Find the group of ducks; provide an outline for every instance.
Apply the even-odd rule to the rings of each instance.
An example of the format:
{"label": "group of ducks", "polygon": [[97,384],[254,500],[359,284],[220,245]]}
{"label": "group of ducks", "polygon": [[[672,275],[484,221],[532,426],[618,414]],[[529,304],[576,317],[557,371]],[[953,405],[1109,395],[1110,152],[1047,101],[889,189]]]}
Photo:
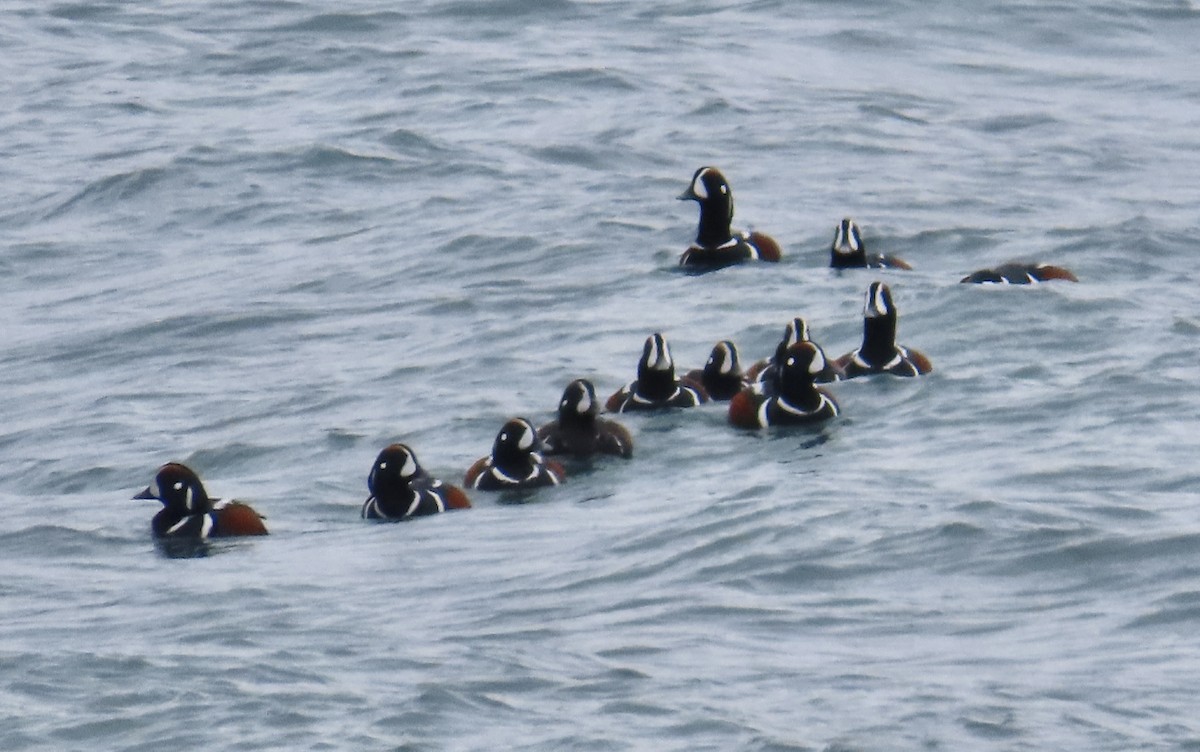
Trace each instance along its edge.
{"label": "group of ducks", "polygon": [[[888,285],[876,280],[867,289],[860,347],[832,361],[810,337],[806,321],[798,316],[788,323],[774,353],[743,370],[735,344],[727,339],[716,343],[704,367],[678,376],[668,343],[660,332],[647,337],[637,368],[637,378],[610,396],[603,405],[611,413],[692,407],[711,401],[727,401],[730,424],[751,430],[776,425],[814,424],[839,415],[838,403],[821,384],[875,374],[909,377],[929,373],[933,366],[924,353],[896,344],[897,313]],[[621,423],[602,417],[594,385],[585,378],[569,382],[559,402],[556,419],[536,429],[527,418],[510,418],[497,434],[490,454],[475,461],[464,475],[463,486],[480,490],[520,490],[561,484],[567,469],[554,456],[583,459],[598,455],[632,457],[633,437]],[[211,537],[266,535],[263,517],[245,503],[210,498],[196,473],[179,462],[160,466],[152,483],[134,498],[159,500],[164,506],[152,520],[152,533],[159,539],[204,540]],[[733,199],[728,182],[716,167],[700,167],[679,199],[699,202],[700,214],[697,238],[681,256],[679,265],[701,273],[748,261],[779,262],[781,246],[766,233],[732,231]],[[397,520],[471,507],[463,488],[433,478],[421,466],[410,446],[399,443],[387,446],[378,455],[368,476],[369,495],[360,512],[364,519]],[[912,269],[903,259],[867,252],[857,225],[848,217],[837,226],[831,250],[830,267]],[[1052,279],[1078,281],[1068,269],[1044,264],[1011,263],[969,274],[962,283],[1028,284]]]}

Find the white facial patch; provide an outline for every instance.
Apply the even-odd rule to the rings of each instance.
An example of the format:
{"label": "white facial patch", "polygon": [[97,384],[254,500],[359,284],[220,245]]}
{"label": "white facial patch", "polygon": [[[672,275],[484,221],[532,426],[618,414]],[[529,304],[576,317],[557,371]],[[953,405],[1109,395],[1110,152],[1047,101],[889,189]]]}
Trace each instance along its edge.
{"label": "white facial patch", "polygon": [[795,318],[787,328],[786,339],[789,346],[810,339],[806,322],[800,318]]}
{"label": "white facial patch", "polygon": [[592,398],[585,389],[576,408],[576,409],[579,414],[587,414],[592,408]]}
{"label": "white facial patch", "polygon": [[813,358],[808,370],[814,376],[819,374],[826,368],[826,362],[823,354],[819,351],[814,351]]}
{"label": "white facial patch", "polygon": [[886,316],[889,310],[884,294],[884,286],[881,284],[875,284],[868,290],[866,302],[864,310],[864,315],[869,318],[874,318]]}
{"label": "white facial patch", "polygon": [[843,247],[846,243],[843,225],[838,225],[835,235],[833,246],[833,250],[836,252],[842,252]]}
{"label": "white facial patch", "polygon": [[149,487],[150,493],[156,498],[162,499],[162,494],[160,486],[157,477],[155,477]]}
{"label": "white facial patch", "polygon": [[857,226],[850,220],[846,218],[837,228],[833,248],[834,252],[845,254],[849,252],[859,252],[861,245],[861,240],[859,236]]}
{"label": "white facial patch", "polygon": [[706,169],[698,173],[692,185],[692,191],[698,198],[703,200],[709,198],[708,193],[703,181],[703,177],[709,172]]}
{"label": "white facial patch", "polygon": [[725,375],[730,374],[733,369],[733,355],[728,346],[722,343],[719,347],[724,356],[723,362],[718,370],[720,374]]}
{"label": "white facial patch", "polygon": [[517,444],[518,448],[528,451],[533,445],[533,440],[534,434],[528,425],[523,425],[521,429],[522,432]]}
{"label": "white facial patch", "polygon": [[652,370],[664,371],[670,369],[672,365],[672,361],[668,345],[666,341],[657,336],[650,339],[650,351],[648,355],[647,362],[648,367]]}
{"label": "white facial patch", "polygon": [[410,477],[416,475],[417,469],[415,459],[411,453],[405,453],[405,462],[401,471],[401,477]]}

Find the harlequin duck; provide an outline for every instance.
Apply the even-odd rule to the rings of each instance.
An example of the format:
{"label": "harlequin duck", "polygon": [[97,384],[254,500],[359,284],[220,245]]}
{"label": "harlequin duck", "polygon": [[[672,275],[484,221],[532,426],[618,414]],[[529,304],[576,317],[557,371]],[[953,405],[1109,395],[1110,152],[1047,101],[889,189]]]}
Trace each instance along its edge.
{"label": "harlequin duck", "polygon": [[512,418],[505,423],[497,435],[490,456],[480,458],[467,471],[464,478],[464,484],[471,488],[485,490],[514,490],[558,485],[565,479],[565,470],[561,464],[553,460],[546,460],[540,453],[542,444],[533,425],[525,418]]}
{"label": "harlequin duck", "polygon": [[776,395],[768,396],[747,388],[730,400],[729,419],[733,425],[744,428],[761,428],[774,425],[803,424],[818,422],[837,416],[840,412],[837,403],[829,393],[815,385],[815,377],[826,369],[827,363],[822,349],[813,342],[799,342],[786,349],[781,360]]}
{"label": "harlequin duck", "polygon": [[[748,372],[751,384],[754,389],[768,395],[776,394],[778,381],[778,368],[776,364],[782,360],[788,348],[799,342],[811,341],[807,322],[801,317],[794,317],[785,327],[784,333],[773,355],[769,358],[756,362]],[[826,365],[822,372],[815,376],[816,383],[828,383],[841,379],[841,372],[834,363],[826,360]]]}
{"label": "harlequin duck", "polygon": [[133,499],[157,499],[165,506],[152,519],[152,534],[158,538],[199,539],[239,536],[255,536],[268,534],[261,515],[247,504],[234,500],[225,501],[209,498],[197,474],[189,468],[179,463],[167,463],[159,468],[152,483]]}
{"label": "harlequin duck", "polygon": [[737,349],[732,341],[722,340],[714,346],[704,368],[691,371],[684,377],[685,381],[701,384],[709,396],[713,401],[727,401],[747,385],[747,380],[741,368]]}
{"label": "harlequin duck", "polygon": [[867,292],[864,308],[863,340],[859,348],[839,358],[837,364],[847,379],[877,373],[888,373],[898,376],[917,376],[933,370],[928,358],[920,352],[896,344],[897,312],[892,301],[890,290],[886,284],[876,281],[871,284]]}
{"label": "harlequin duck", "polygon": [[886,268],[912,270],[912,266],[898,257],[867,252],[858,226],[851,218],[844,218],[837,227],[831,249],[831,268],[839,269],[854,268]]}
{"label": "harlequin duck", "polygon": [[734,210],[733,197],[728,183],[722,173],[714,167],[701,167],[696,171],[688,188],[677,199],[697,201],[700,207],[698,232],[695,241],[682,255],[679,262],[681,266],[702,270],[713,270],[750,260],[777,262],[781,257],[781,248],[775,240],[761,232],[732,231],[731,226]]}
{"label": "harlequin duck", "polygon": [[558,407],[558,419],[540,427],[538,434],[543,443],[544,453],[549,455],[566,454],[581,458],[596,454],[609,454],[627,458],[632,456],[633,442],[629,431],[619,423],[599,417],[600,406],[592,383],[586,379],[578,379],[569,383],[564,391]]}
{"label": "harlequin duck", "polygon": [[963,283],[994,284],[1035,284],[1043,281],[1060,280],[1078,282],[1077,277],[1068,269],[1047,264],[1011,262],[995,267],[976,271],[959,281]]}
{"label": "harlequin duck", "polygon": [[471,507],[468,497],[460,488],[434,479],[420,466],[414,453],[407,445],[397,443],[388,446],[381,451],[374,463],[367,479],[370,495],[363,505],[361,515],[364,519],[385,520],[399,520],[435,514],[453,509],[462,509]]}
{"label": "harlequin duck", "polygon": [[610,396],[605,407],[611,412],[643,411],[679,407],[691,407],[707,402],[709,398],[702,385],[683,381],[676,377],[674,364],[667,342],[661,333],[655,333],[646,340],[642,355],[638,363],[637,379]]}

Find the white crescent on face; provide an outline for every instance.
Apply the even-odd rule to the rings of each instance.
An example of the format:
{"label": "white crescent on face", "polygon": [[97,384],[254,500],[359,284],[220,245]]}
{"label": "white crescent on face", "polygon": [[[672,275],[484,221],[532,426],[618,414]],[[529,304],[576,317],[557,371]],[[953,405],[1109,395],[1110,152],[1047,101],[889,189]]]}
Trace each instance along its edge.
{"label": "white crescent on face", "polygon": [[698,198],[703,200],[708,198],[708,193],[703,181],[704,176],[708,174],[708,170],[704,170],[697,174],[692,186],[692,191]]}
{"label": "white crescent on face", "polygon": [[528,451],[533,445],[533,432],[528,424],[521,424],[521,434],[517,444],[518,448]]}
{"label": "white crescent on face", "polygon": [[864,315],[869,318],[873,318],[882,317],[888,315],[889,311],[888,305],[884,295],[885,286],[881,285],[874,285],[868,290],[867,295],[866,303],[864,307]]}
{"label": "white crescent on face", "polygon": [[401,477],[410,477],[415,475],[417,471],[417,468],[414,456],[410,453],[405,452],[405,462],[401,470]]}
{"label": "white crescent on face", "polygon": [[826,368],[826,361],[821,351],[815,350],[813,354],[813,358],[808,369],[810,374],[815,375],[819,374]]}
{"label": "white crescent on face", "polygon": [[592,399],[586,389],[581,391],[583,392],[576,409],[579,414],[586,414],[592,409]]}
{"label": "white crescent on face", "polygon": [[[649,368],[653,370],[664,371],[669,369],[672,365],[672,361],[668,344],[665,339],[658,337],[652,337],[650,341],[651,349],[647,361]],[[661,348],[659,344],[661,340]]]}
{"label": "white crescent on face", "polygon": [[794,318],[787,328],[786,339],[789,346],[800,342],[809,340],[807,324],[802,318]]}
{"label": "white crescent on face", "polygon": [[733,371],[734,363],[733,353],[728,345],[722,343],[718,346],[720,351],[724,356],[722,363],[718,370],[721,375],[728,375]]}

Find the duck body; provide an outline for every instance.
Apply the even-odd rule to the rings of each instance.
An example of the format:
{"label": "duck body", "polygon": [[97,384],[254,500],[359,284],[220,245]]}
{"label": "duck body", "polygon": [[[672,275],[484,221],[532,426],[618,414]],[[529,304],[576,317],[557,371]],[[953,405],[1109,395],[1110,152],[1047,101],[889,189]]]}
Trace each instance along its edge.
{"label": "duck body", "polygon": [[401,520],[436,514],[454,509],[462,509],[471,507],[469,499],[462,489],[431,477],[420,465],[412,449],[406,445],[397,443],[384,448],[377,457],[368,476],[369,497],[362,506],[361,518],[373,520]]}
{"label": "duck body", "polygon": [[541,453],[542,446],[536,430],[530,422],[523,418],[515,418],[506,422],[497,434],[491,454],[476,461],[468,470],[464,478],[464,485],[478,490],[517,490],[559,485],[566,476],[563,466],[556,461],[545,459]]}
{"label": "duck body", "polygon": [[611,395],[606,402],[606,409],[611,412],[653,411],[681,407],[695,407],[710,400],[702,385],[678,378],[668,344],[661,333],[656,333],[647,338],[638,366],[637,379]]}
{"label": "duck body", "polygon": [[726,179],[717,168],[705,166],[696,171],[688,188],[677,198],[697,202],[701,210],[696,239],[682,254],[679,261],[680,266],[696,271],[710,271],[749,261],[778,262],[782,256],[782,248],[770,235],[755,231],[736,231],[731,228],[734,208],[732,192]]}
{"label": "duck body", "polygon": [[896,344],[896,336],[898,316],[890,290],[886,284],[876,281],[868,288],[864,310],[863,338],[860,347],[836,359],[836,364],[846,379],[875,374],[887,373],[895,376],[908,377],[929,373],[933,368],[929,358],[919,351]]}
{"label": "duck body", "polygon": [[559,403],[557,419],[539,427],[538,432],[546,455],[567,455],[579,459],[599,454],[616,456],[628,459],[633,455],[633,439],[627,428],[619,423],[599,416],[600,405],[596,397],[594,386],[588,379],[578,379],[568,384]]}
{"label": "duck body", "polygon": [[830,267],[836,269],[868,268],[912,270],[912,266],[902,259],[889,255],[868,252],[861,235],[861,230],[851,218],[846,218],[837,226],[831,249]]}
{"label": "duck body", "polygon": [[153,536],[160,539],[189,539],[204,540],[209,538],[268,535],[268,531],[261,515],[248,504],[240,501],[215,499],[210,498],[198,476],[193,470],[179,463],[167,463],[159,468],[152,483],[133,498],[138,499],[155,499],[163,503],[163,508],[152,518],[151,527]]}
{"label": "duck body", "polygon": [[1055,280],[1078,282],[1077,277],[1069,270],[1063,267],[1039,263],[1010,262],[991,268],[975,271],[959,281],[963,283],[986,284],[1025,285]]}
{"label": "duck body", "polygon": [[815,343],[804,341],[795,344],[788,348],[780,362],[780,376],[776,393],[768,395],[750,388],[744,389],[730,401],[728,416],[731,424],[741,428],[756,429],[774,426],[816,424],[837,416],[840,412],[837,402],[827,390],[816,386],[815,377],[827,367],[824,353]]}

